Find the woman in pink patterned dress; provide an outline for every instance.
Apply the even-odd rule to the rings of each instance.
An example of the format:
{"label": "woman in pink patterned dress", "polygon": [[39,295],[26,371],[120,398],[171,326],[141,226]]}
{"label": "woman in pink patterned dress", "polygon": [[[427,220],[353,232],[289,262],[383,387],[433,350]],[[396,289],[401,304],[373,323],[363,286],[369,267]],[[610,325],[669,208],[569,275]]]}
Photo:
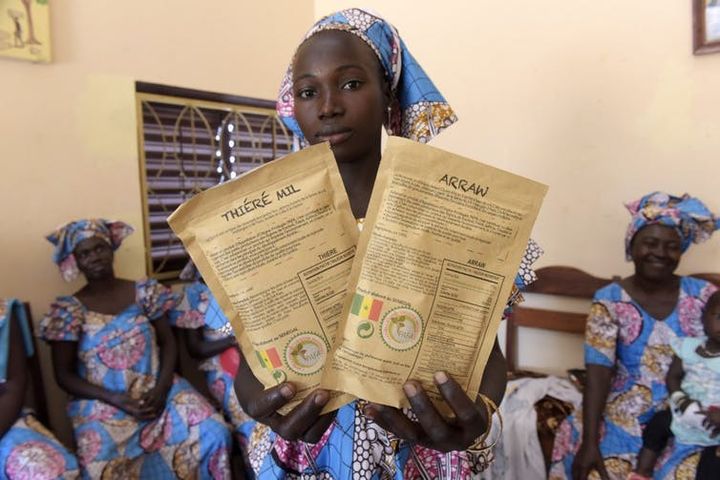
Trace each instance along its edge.
{"label": "woman in pink patterned dress", "polygon": [[[655,191],[628,205],[632,218],[625,240],[627,259],[634,261],[635,273],[596,292],[586,327],[585,352],[587,378],[582,411],[568,418],[558,431],[553,451],[550,478],[554,480],[596,478],[623,480],[632,472],[642,445],[642,431],[655,413],[666,406],[668,394],[665,378],[673,355],[671,342],[677,338],[697,336],[703,333],[701,317],[703,308],[717,287],[703,280],[674,275],[682,254],[691,244],[706,240],[720,226],[720,222],[699,199],[685,195],[678,197]],[[689,446],[675,445],[666,451],[655,473],[657,479],[694,478],[700,449]]]}
{"label": "woman in pink patterned dress", "polygon": [[51,344],[56,379],[61,387],[73,397],[67,409],[73,425],[83,478],[122,479],[150,478],[157,479],[225,479],[230,477],[229,456],[231,441],[228,427],[212,406],[183,379],[175,374],[177,351],[166,314],[176,303],[176,295],[153,279],[134,282],[114,277],[113,252],[133,229],[124,223],[93,219],[67,223],[47,238],[56,246],[54,258],[65,278],[73,278],[80,270],[87,279],[87,285],[73,295],[59,297],[41,323],[41,336]]}

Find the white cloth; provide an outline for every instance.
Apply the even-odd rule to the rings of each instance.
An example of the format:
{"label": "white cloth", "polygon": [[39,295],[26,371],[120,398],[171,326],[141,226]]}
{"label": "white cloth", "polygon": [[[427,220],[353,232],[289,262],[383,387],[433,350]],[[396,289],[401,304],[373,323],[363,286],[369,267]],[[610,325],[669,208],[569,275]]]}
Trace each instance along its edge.
{"label": "white cloth", "polygon": [[537,415],[534,407],[535,403],[547,395],[569,403],[578,408],[582,402],[582,394],[566,379],[551,376],[543,378],[522,378],[508,382],[506,395],[500,407],[500,412],[503,418],[504,426],[502,436],[495,448],[495,460],[490,469],[482,473],[480,478],[484,480],[545,480],[546,476],[544,460],[537,433]]}

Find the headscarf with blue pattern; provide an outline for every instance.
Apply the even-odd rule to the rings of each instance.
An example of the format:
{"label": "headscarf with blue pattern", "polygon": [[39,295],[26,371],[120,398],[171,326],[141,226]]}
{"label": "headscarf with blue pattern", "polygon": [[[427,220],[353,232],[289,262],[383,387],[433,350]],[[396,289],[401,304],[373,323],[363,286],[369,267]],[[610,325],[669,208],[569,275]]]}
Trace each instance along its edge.
{"label": "headscarf with blue pattern", "polygon": [[[337,12],[320,19],[306,34],[303,41],[322,31],[329,30],[342,30],[355,35],[364,41],[374,51],[384,70],[386,79],[391,87],[392,99],[385,125],[390,134],[397,135],[423,143],[427,142],[443,130],[458,120],[455,113],[411,54],[400,37],[395,27],[377,15],[361,9],[353,8]],[[294,115],[293,68],[294,56],[282,81],[277,104],[277,112],[286,126],[303,141],[304,137]]]}
{"label": "headscarf with blue pattern", "polygon": [[98,237],[104,240],[116,251],[124,239],[134,231],[131,226],[121,221],[110,221],[103,219],[84,219],[70,222],[59,227],[45,238],[55,246],[53,254],[53,260],[59,267],[63,278],[68,282],[77,278],[79,272],[73,252],[80,242],[89,238]]}
{"label": "headscarf with blue pattern", "polygon": [[692,243],[700,243],[709,239],[713,232],[720,228],[720,218],[716,217],[700,199],[690,196],[686,193],[679,197],[662,192],[653,192],[631,203],[627,203],[626,207],[632,215],[625,239],[626,259],[631,260],[631,246],[632,240],[638,231],[648,225],[657,224],[664,225],[674,228],[678,233],[681,239],[681,249],[684,253]]}

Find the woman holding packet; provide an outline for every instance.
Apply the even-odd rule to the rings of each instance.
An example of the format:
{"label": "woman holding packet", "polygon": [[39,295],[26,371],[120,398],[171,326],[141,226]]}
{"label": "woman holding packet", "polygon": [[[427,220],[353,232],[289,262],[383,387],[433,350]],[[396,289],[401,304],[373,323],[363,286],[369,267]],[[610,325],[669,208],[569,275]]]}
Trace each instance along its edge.
{"label": "woman holding packet", "polygon": [[[506,370],[504,358],[495,340],[478,395],[471,397],[444,371],[435,372],[434,380],[446,403],[454,413],[454,418],[445,417],[435,408],[419,382],[410,380],[402,386],[411,408],[402,410],[357,400],[329,414],[321,415],[331,393],[321,388],[311,393],[293,409],[283,415],[277,412],[299,393],[295,385],[287,381],[266,390],[253,374],[247,362],[243,360],[236,381],[236,392],[245,412],[257,421],[247,424],[248,458],[258,478],[292,478],[309,475],[319,478],[467,478],[487,467],[491,459],[492,446],[488,440],[492,414],[504,395]],[[457,120],[454,112],[409,52],[393,26],[375,15],[359,9],[349,9],[325,17],[315,24],[299,47],[283,81],[278,102],[278,111],[285,124],[307,144],[329,142],[359,227],[366,213],[381,158],[381,133],[383,124],[392,134],[425,143]]]}

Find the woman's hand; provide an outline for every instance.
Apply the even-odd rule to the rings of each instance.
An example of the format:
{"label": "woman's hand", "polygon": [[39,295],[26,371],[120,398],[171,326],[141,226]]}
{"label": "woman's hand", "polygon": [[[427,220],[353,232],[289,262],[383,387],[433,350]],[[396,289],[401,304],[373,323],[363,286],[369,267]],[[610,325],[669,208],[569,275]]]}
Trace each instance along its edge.
{"label": "woman's hand", "polygon": [[269,426],[272,430],[285,439],[290,441],[299,440],[310,443],[317,443],[334,419],[335,413],[319,415],[331,397],[327,390],[316,390],[312,392],[299,404],[284,416],[276,412],[296,396],[296,387],[288,381],[265,390],[263,386],[252,373],[246,361],[242,358],[235,383],[235,390],[241,405],[246,414],[259,422]]}
{"label": "woman's hand", "polygon": [[572,476],[573,480],[586,480],[591,471],[596,470],[603,480],[609,480],[609,476],[605,467],[603,458],[598,444],[583,442],[580,447],[576,455],[572,465]]}
{"label": "woman's hand", "polygon": [[162,385],[156,385],[156,386],[143,394],[139,400],[139,404],[144,408],[146,408],[156,416],[160,415],[165,407],[167,398],[170,388]]}
{"label": "woman's hand", "polygon": [[126,393],[118,392],[116,393],[112,393],[107,397],[107,402],[119,409],[120,409],[139,420],[152,420],[157,416],[153,410],[148,406],[141,403],[140,399],[133,398]]}
{"label": "woman's hand", "polygon": [[365,409],[364,413],[385,429],[406,440],[411,441],[432,449],[444,452],[466,449],[475,442],[477,438],[487,431],[489,421],[485,407],[477,405],[462,389],[458,383],[444,372],[437,372],[433,378],[443,398],[455,414],[455,418],[446,418],[435,407],[425,391],[418,382],[410,381],[403,386],[406,395],[419,422],[411,421],[400,409],[370,403]]}

